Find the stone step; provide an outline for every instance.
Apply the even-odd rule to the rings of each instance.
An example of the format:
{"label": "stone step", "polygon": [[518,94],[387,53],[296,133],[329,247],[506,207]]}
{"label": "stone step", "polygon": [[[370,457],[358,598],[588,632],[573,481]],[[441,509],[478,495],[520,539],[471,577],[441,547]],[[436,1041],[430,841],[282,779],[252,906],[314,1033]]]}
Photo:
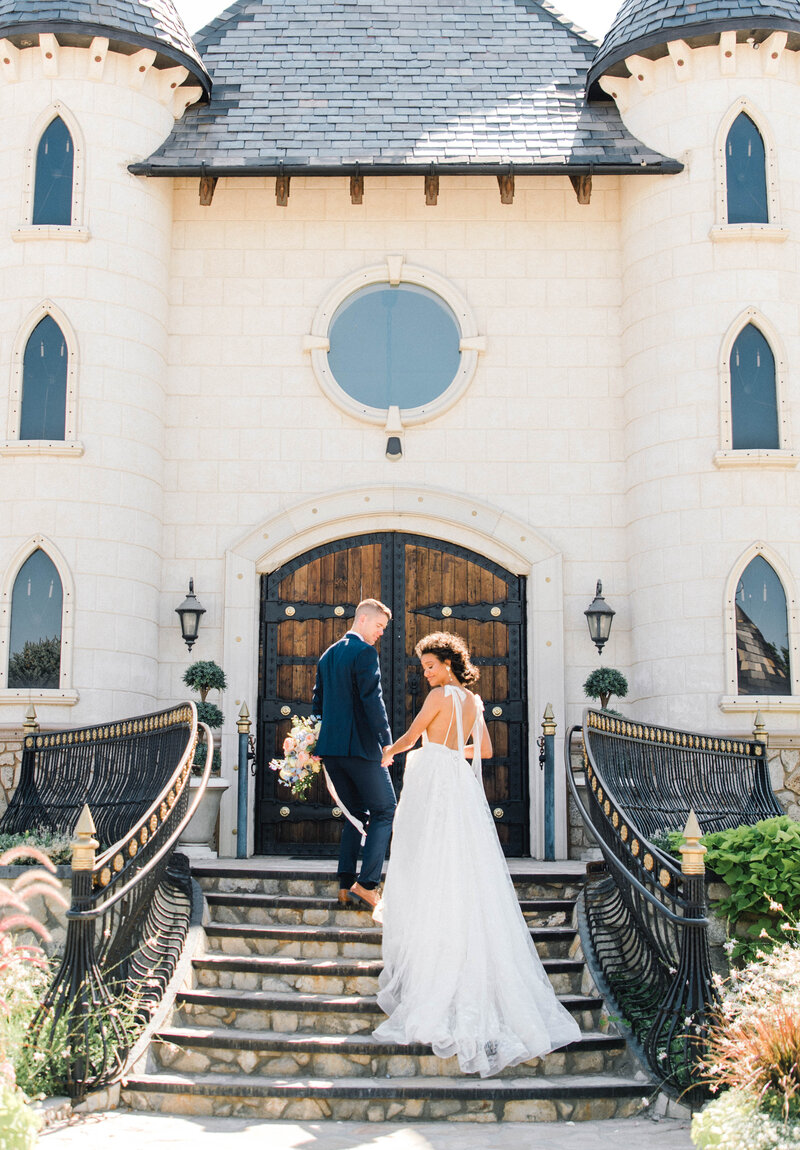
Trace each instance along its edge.
{"label": "stone step", "polygon": [[[175,1004],[180,1017],[175,1019],[176,1024],[212,1027],[227,1026],[237,1031],[268,1030],[284,1033],[316,1033],[323,1030],[332,1035],[370,1033],[385,1018],[374,995],[364,994],[339,995],[290,992],[205,989],[181,990],[176,997]],[[560,1001],[574,1016],[584,1031],[598,1029],[603,1008],[602,999],[594,995],[567,994],[559,996]]]}
{"label": "stone step", "polygon": [[[304,896],[255,892],[230,892],[206,891],[206,898],[213,921],[226,924],[241,923],[256,925],[274,924],[279,925],[350,926],[371,925],[370,913],[361,903],[343,907],[336,898],[325,896]],[[572,920],[575,902],[569,899],[521,899],[520,905],[526,919],[533,924],[550,925],[568,925]]]}
{"label": "stone step", "polygon": [[[235,860],[213,860],[207,863],[192,860],[192,875],[206,892],[221,893],[251,893],[334,899],[338,892],[338,882],[334,871],[289,867],[268,866],[258,869],[261,860],[250,858],[246,869]],[[573,864],[564,864],[563,870],[556,864],[538,867],[536,863],[525,860],[526,865],[520,870],[518,865],[512,872],[512,880],[520,900],[547,899],[575,901],[583,885],[583,873]]]}
{"label": "stone step", "polygon": [[[233,1032],[228,1028],[173,1026],[162,1029],[155,1038],[151,1051],[158,1066],[180,1073],[243,1073],[268,1076],[373,1077],[455,1076],[459,1074],[458,1060],[437,1058],[428,1046],[421,1044],[401,1045],[377,1041],[372,1035],[289,1034],[276,1031]],[[588,1031],[580,1040],[547,1055],[505,1070],[499,1077],[523,1077],[542,1074],[548,1075],[610,1073],[621,1068],[626,1061],[626,1045],[620,1036]]]}
{"label": "stone step", "polygon": [[[193,961],[196,985],[205,988],[276,991],[295,989],[302,992],[334,994],[376,994],[382,959],[304,959],[288,956],[276,957],[256,955],[233,956],[216,953],[209,953]],[[583,987],[585,966],[580,958],[544,958],[543,965],[557,993],[580,993]]]}
{"label": "stone step", "polygon": [[[349,927],[281,926],[274,925],[210,923],[206,926],[205,931],[210,950],[219,950],[227,954],[282,954],[305,958],[356,957],[376,957],[380,954],[381,930],[374,926],[360,928]],[[565,957],[576,936],[576,931],[572,926],[532,927],[531,934],[540,957]]]}
{"label": "stone step", "polygon": [[131,1074],[122,1092],[122,1101],[134,1109],[170,1113],[309,1121],[325,1119],[377,1122],[386,1120],[511,1121],[578,1121],[628,1117],[641,1110],[653,1088],[650,1083],[632,1078],[603,1075],[478,1079],[470,1077],[357,1078],[264,1078],[247,1075],[175,1074]]}

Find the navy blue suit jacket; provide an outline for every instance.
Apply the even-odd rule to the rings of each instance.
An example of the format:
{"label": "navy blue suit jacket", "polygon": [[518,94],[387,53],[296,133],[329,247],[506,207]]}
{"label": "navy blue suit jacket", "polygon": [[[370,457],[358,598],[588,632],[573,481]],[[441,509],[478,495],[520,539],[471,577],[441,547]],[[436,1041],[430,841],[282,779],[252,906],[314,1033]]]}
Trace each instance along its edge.
{"label": "navy blue suit jacket", "polygon": [[314,713],[321,716],[322,722],[315,752],[322,757],[329,756],[357,757],[372,761],[381,759],[382,749],[393,741],[382,693],[378,656],[375,648],[355,634],[350,632],[325,651],[318,664],[312,704]]}

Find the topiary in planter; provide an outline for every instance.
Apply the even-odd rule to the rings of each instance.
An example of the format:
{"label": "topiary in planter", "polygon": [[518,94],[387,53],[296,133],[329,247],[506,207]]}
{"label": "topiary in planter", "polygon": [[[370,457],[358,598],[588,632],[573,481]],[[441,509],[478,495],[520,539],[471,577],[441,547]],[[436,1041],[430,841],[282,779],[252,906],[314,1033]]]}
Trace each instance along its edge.
{"label": "topiary in planter", "polygon": [[[227,681],[223,670],[214,661],[197,661],[187,668],[183,677],[184,684],[200,694],[200,701],[197,705],[198,721],[205,723],[214,731],[220,729],[224,722],[224,715],[219,707],[206,701],[209,691],[213,689],[221,691],[227,687]],[[201,774],[204,767],[206,754],[204,745],[200,743],[196,749],[192,773]],[[219,750],[214,750],[212,772],[218,775],[221,763]]]}
{"label": "topiary in planter", "polygon": [[586,696],[591,699],[598,699],[603,710],[607,709],[610,696],[615,695],[620,698],[624,698],[628,692],[628,682],[622,673],[615,669],[601,667],[590,674],[583,685]]}

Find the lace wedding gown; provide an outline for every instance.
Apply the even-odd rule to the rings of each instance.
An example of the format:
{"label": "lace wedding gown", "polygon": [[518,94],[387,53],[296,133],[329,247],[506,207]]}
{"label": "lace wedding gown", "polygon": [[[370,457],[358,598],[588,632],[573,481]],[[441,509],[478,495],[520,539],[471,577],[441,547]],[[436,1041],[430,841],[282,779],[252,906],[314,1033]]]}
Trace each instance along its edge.
{"label": "lace wedding gown", "polygon": [[580,1027],[558,1001],[537,954],[520,909],[481,782],[480,752],[483,707],[480,698],[472,735],[476,757],[471,765],[464,757],[462,707],[466,691],[447,685],[444,693],[452,699],[459,749],[428,742],[408,755],[402,791],[395,818],[390,861],[383,896],[383,962],[378,1003],[388,1017],[373,1033],[381,1041],[428,1044],[441,1059],[457,1055],[461,1071],[488,1076],[578,1039]]}

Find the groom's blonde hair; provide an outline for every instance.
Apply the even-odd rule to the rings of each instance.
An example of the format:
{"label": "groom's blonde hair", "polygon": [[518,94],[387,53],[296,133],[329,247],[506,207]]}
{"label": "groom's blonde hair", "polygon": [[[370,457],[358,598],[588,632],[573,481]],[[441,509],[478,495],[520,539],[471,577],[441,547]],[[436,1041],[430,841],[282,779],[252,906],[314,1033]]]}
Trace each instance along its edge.
{"label": "groom's blonde hair", "polygon": [[371,615],[378,614],[383,614],[390,621],[392,617],[392,613],[388,606],[374,598],[368,598],[361,601],[357,606],[355,614],[356,619],[363,614]]}

